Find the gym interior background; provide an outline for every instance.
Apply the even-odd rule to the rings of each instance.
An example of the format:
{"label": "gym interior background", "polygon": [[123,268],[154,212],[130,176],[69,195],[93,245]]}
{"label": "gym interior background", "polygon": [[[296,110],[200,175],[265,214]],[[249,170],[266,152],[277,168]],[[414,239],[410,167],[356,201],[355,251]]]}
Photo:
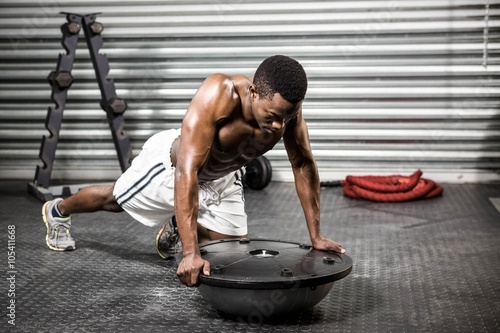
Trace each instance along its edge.
{"label": "gym interior background", "polygon": [[[307,71],[310,87],[303,107],[322,180],[338,180],[350,174],[409,172],[419,168],[435,181],[462,182],[497,180],[500,163],[498,115],[498,24],[498,1],[206,1],[23,1],[2,1],[0,31],[3,37],[1,46],[0,137],[2,142],[0,167],[2,178],[31,179],[37,163],[41,137],[48,134],[44,126],[47,107],[53,105],[46,76],[55,69],[58,53],[62,52],[60,26],[67,21],[61,11],[83,14],[102,12],[96,19],[104,25],[102,53],[108,55],[110,66],[109,77],[114,80],[118,95],[130,105],[125,114],[125,132],[131,139],[133,151],[137,153],[145,140],[156,131],[178,127],[191,97],[205,77],[215,72],[251,75],[263,59],[272,54],[286,54],[299,60]],[[120,173],[106,118],[99,104],[100,95],[82,32],[73,72],[74,82],[69,92],[53,173],[54,179],[115,179]],[[281,145],[265,156],[271,160],[274,180],[292,180],[284,149]]]}
{"label": "gym interior background", "polygon": [[[484,272],[478,269],[489,281],[480,294],[489,297],[485,307],[461,320],[447,313],[423,326],[410,307],[391,319],[391,313],[379,316],[377,322],[361,313],[343,321],[339,319],[349,311],[327,303],[320,312],[304,313],[303,321],[273,322],[255,326],[221,319],[212,311],[208,316],[213,330],[328,331],[421,331],[499,331],[499,296],[498,285],[498,243],[486,235],[498,235],[499,216],[493,204],[500,193],[499,25],[500,0],[344,1],[224,1],[109,0],[63,1],[1,0],[0,5],[0,172],[3,202],[17,198],[15,202],[33,216],[35,229],[44,232],[38,220],[38,202],[26,192],[26,183],[33,180],[36,166],[42,164],[39,155],[42,136],[50,135],[45,126],[48,107],[53,106],[47,76],[56,66],[58,54],[62,52],[60,26],[66,22],[63,12],[82,14],[99,13],[96,19],[104,25],[102,53],[107,55],[117,94],[128,102],[124,131],[130,139],[134,155],[138,153],[143,142],[155,132],[179,126],[190,99],[204,78],[214,72],[251,75],[263,59],[273,54],[284,54],[301,61],[308,75],[309,88],[304,105],[304,114],[309,126],[312,148],[317,161],[322,181],[341,180],[347,175],[387,174],[409,174],[420,168],[426,176],[445,186],[444,200],[457,201],[431,204],[434,213],[449,221],[450,216],[438,215],[443,206],[459,220],[465,206],[478,213],[468,221],[480,223],[478,228],[469,228],[480,233],[487,253],[479,252],[492,271]],[[100,105],[100,94],[84,37],[81,31],[73,72],[74,81],[68,93],[52,176],[53,184],[115,180],[121,172],[105,114]],[[289,191],[293,179],[283,145],[266,154],[273,168],[273,184],[266,191],[249,193],[249,207],[259,207],[262,196]],[[372,250],[380,254],[390,250],[372,249],[351,239],[351,252],[358,272],[366,268],[363,277],[369,280],[371,264],[362,256]],[[8,224],[16,224],[25,237],[23,246],[28,247],[39,238],[29,232],[31,221],[15,220],[5,207],[1,209],[5,234]],[[40,324],[37,331],[48,331],[49,326],[65,331],[65,327],[40,318],[25,302],[24,314],[17,314]],[[321,194],[352,210],[374,208],[359,202],[354,204],[342,197],[340,188]],[[121,315],[112,311],[109,321],[80,326],[82,332],[133,328],[108,325]],[[53,258],[26,259],[24,264],[45,278],[44,268]],[[417,215],[420,207],[391,205],[389,210],[397,210],[403,226],[408,209]],[[194,297],[194,292],[176,284],[170,292],[179,298]],[[354,226],[335,225],[336,232],[354,229],[343,236],[356,238]],[[23,293],[41,293],[31,283],[36,277],[31,274]],[[376,294],[374,304],[357,309],[374,311],[383,294]],[[153,331],[161,326],[144,325],[134,331]],[[250,216],[250,224],[263,231],[266,227]],[[461,294],[445,286],[446,299]],[[364,292],[372,292],[378,285],[364,284]],[[33,254],[45,251],[43,241]],[[368,217],[362,214],[351,213],[350,218]],[[433,235],[452,230],[438,228]],[[441,277],[453,271],[442,268]],[[332,210],[331,201],[322,205]],[[138,233],[152,233],[139,227]],[[477,233],[469,241],[477,243]],[[458,240],[450,246],[461,246]],[[79,331],[72,325],[68,331]]]}

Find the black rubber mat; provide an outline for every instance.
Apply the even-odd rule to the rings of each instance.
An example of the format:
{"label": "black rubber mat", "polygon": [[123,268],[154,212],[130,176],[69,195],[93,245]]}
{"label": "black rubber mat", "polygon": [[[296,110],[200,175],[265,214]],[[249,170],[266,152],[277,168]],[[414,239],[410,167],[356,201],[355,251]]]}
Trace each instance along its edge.
{"label": "black rubber mat", "polygon": [[[174,262],[161,260],[154,252],[155,230],[135,222],[127,214],[98,213],[74,215],[72,232],[77,242],[77,251],[59,253],[48,250],[44,244],[45,228],[41,220],[41,202],[27,193],[25,182],[9,182],[0,185],[0,225],[3,245],[2,274],[0,289],[2,331],[11,331],[14,323],[17,332],[382,332],[500,332],[500,214],[488,198],[500,196],[500,185],[445,185],[444,197],[424,201],[390,204],[357,201],[343,197],[340,188],[322,189],[322,232],[343,244],[354,263],[351,275],[337,282],[325,299],[313,308],[288,316],[269,318],[267,312],[247,318],[230,318],[221,315],[204,300],[195,288],[184,287],[176,278]],[[293,183],[273,183],[263,191],[247,191],[246,200],[251,238],[272,238],[300,242],[309,242]],[[15,242],[8,243],[9,230],[15,237]]]}

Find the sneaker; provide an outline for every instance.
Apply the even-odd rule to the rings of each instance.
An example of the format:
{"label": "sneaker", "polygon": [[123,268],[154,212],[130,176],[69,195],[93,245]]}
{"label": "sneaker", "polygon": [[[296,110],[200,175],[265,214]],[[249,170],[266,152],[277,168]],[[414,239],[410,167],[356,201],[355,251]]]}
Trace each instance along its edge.
{"label": "sneaker", "polygon": [[182,248],[178,231],[177,226],[174,225],[175,216],[174,216],[168,220],[162,228],[157,235],[155,244],[157,253],[162,259],[166,259],[171,258],[177,253],[181,252]]}
{"label": "sneaker", "polygon": [[52,213],[53,209],[63,199],[59,198],[52,201],[49,201],[44,204],[42,208],[42,217],[47,229],[46,242],[47,246],[52,250],[57,251],[70,251],[75,249],[75,242],[70,234],[71,222],[71,217],[54,217]]}

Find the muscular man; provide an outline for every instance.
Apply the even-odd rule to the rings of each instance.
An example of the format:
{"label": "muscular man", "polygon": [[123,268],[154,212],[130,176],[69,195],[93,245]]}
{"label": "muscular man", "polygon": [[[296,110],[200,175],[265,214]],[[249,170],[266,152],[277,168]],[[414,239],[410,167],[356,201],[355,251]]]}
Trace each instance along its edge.
{"label": "muscular man", "polygon": [[45,203],[42,210],[43,219],[47,227],[46,244],[53,250],[63,251],[75,249],[75,243],[70,234],[71,214],[103,210],[117,212],[125,210],[135,219],[149,226],[158,226],[164,224],[156,239],[157,252],[164,258],[182,246],[183,257],[176,273],[186,286],[196,286],[200,272],[210,275],[210,263],[201,258],[198,243],[225,238],[244,238],[247,233],[247,218],[245,213],[241,179],[245,164],[273,148],[278,141],[283,140],[294,175],[296,190],[304,212],[307,227],[313,247],[317,249],[345,252],[341,245],[321,235],[320,230],[320,192],[318,170],[311,151],[307,127],[302,114],[302,105],[307,89],[307,78],[302,66],[296,61],[288,57],[279,55],[265,59],[258,68],[253,78],[215,74],[206,79],[195,94],[183,119],[181,129],[164,131],[154,135],[145,143],[141,152],[133,161],[132,165],[117,181],[113,186],[97,185],[87,187],[65,200],[59,199]]}

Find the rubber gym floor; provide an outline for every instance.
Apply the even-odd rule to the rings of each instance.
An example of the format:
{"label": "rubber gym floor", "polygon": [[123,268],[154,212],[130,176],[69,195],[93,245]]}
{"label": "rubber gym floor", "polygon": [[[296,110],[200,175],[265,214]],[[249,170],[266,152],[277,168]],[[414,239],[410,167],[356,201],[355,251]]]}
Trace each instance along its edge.
{"label": "rubber gym floor", "polygon": [[[329,294],[316,306],[298,313],[276,318],[265,315],[248,318],[229,318],[221,314],[202,298],[197,289],[183,286],[175,275],[175,261],[163,261],[155,254],[154,241],[157,230],[140,224],[124,213],[100,213],[74,215],[72,233],[77,242],[77,251],[60,253],[49,250],[45,244],[45,227],[41,219],[41,202],[27,192],[27,183],[20,181],[3,181],[0,187],[0,225],[3,245],[1,289],[2,331],[33,332],[500,332],[500,214],[499,210],[500,184],[444,184],[444,196],[434,199],[402,203],[377,203],[350,199],[342,195],[341,188],[324,188],[321,193],[323,234],[342,243],[353,260],[353,270],[347,277],[336,282]],[[304,243],[309,241],[300,206],[292,183],[272,183],[262,191],[245,191],[250,238],[271,238]],[[9,231],[16,236],[14,242],[8,242]]]}

